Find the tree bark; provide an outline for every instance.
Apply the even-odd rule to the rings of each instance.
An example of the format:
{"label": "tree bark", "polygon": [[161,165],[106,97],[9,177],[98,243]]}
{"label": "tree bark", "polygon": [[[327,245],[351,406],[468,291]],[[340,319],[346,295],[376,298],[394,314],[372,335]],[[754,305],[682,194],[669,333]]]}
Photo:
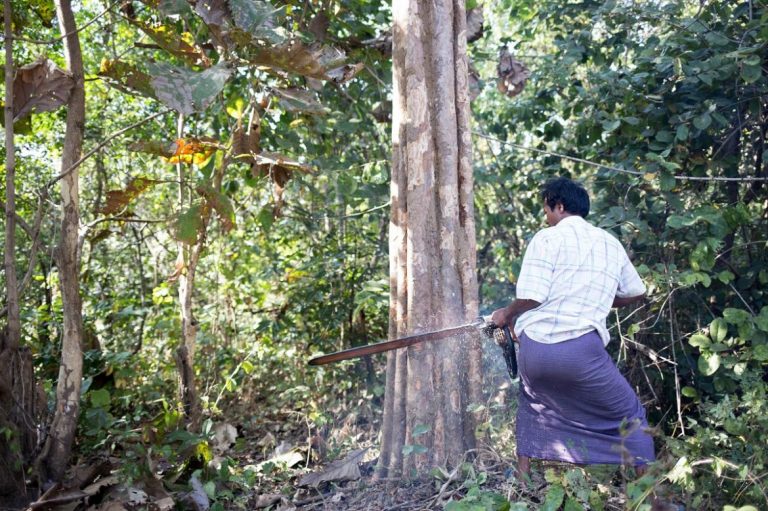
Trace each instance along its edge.
{"label": "tree bark", "polygon": [[[62,356],[56,392],[56,406],[48,438],[39,459],[38,470],[43,481],[62,481],[68,465],[77,424],[83,366],[81,342],[83,328],[82,321],[82,303],[80,293],[78,239],[80,218],[79,211],[79,171],[74,169],[61,179],[62,207],[61,239],[56,251],[56,256],[62,295],[63,321]],[[81,155],[85,122],[85,98],[83,65],[79,38],[70,0],[55,0],[56,8],[61,32],[64,37],[64,49],[67,65],[74,81],[74,85],[68,105],[65,137],[60,171],[66,171],[78,161]]]}
{"label": "tree bark", "polygon": [[[15,202],[15,154],[13,120],[14,99],[13,94],[14,67],[12,42],[11,5],[10,0],[4,0],[4,12],[10,13],[4,17],[5,51],[5,79],[6,101],[4,110],[6,159],[5,164],[6,199],[4,204],[5,222],[4,263],[6,291],[5,328],[0,330],[0,428],[9,434],[0,441],[0,495],[25,496],[25,467],[32,458],[37,447],[38,437],[37,432],[38,404],[31,351],[21,345],[20,296],[16,264],[16,236],[17,216]],[[36,249],[33,242],[33,257]]]}
{"label": "tree bark", "polygon": [[[390,238],[390,338],[456,325],[477,317],[478,311],[472,182],[468,70],[466,51],[466,15],[463,1],[394,0],[393,7],[393,145]],[[379,477],[397,477],[437,466],[456,466],[467,451],[475,446],[474,421],[466,406],[480,401],[480,339],[475,337],[444,342],[419,344],[389,355]]]}

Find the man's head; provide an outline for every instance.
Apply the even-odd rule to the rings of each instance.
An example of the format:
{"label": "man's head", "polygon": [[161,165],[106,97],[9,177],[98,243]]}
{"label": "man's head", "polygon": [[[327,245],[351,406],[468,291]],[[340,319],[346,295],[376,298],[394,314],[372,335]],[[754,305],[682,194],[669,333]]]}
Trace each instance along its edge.
{"label": "man's head", "polygon": [[547,221],[549,225],[556,225],[562,218],[573,215],[578,215],[584,218],[588,215],[590,206],[589,196],[584,188],[581,184],[566,178],[561,177],[548,180],[541,188],[541,195],[545,205],[545,213],[547,217]]}

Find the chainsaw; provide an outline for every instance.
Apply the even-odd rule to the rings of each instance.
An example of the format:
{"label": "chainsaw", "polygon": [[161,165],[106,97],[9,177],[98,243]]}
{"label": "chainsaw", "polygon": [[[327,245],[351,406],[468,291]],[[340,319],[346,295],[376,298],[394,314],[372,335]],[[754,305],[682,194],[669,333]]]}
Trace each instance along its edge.
{"label": "chainsaw", "polygon": [[485,337],[494,339],[502,349],[509,376],[514,380],[517,376],[518,370],[514,339],[508,326],[499,327],[490,320],[490,316],[485,317],[479,317],[474,321],[467,324],[424,333],[416,334],[400,338],[352,348],[329,354],[315,357],[309,360],[309,365],[321,365],[407,347],[423,342],[441,340],[465,333],[478,331]]}

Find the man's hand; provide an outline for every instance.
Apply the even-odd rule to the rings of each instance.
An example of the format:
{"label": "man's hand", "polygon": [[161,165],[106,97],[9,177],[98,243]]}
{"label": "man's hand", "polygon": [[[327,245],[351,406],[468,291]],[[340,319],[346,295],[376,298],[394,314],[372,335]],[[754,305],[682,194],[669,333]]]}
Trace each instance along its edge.
{"label": "man's hand", "polygon": [[514,301],[508,306],[494,311],[491,317],[492,322],[497,326],[502,327],[506,325],[510,327],[514,327],[514,323],[518,316],[541,305],[539,302],[527,299],[519,299]]}

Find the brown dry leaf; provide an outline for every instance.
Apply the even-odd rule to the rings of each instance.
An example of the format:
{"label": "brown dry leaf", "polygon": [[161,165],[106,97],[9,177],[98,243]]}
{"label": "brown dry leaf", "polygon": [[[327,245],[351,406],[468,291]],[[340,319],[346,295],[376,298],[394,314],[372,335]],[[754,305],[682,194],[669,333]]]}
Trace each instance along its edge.
{"label": "brown dry leaf", "polygon": [[466,26],[467,42],[470,43],[475,41],[481,38],[483,34],[484,14],[482,5],[478,5],[478,6],[467,11],[466,16]]}
{"label": "brown dry leaf", "polygon": [[186,266],[183,260],[177,260],[175,264],[174,272],[166,279],[170,283],[176,282],[185,270]]}
{"label": "brown dry leaf", "polygon": [[106,204],[98,212],[106,215],[114,214],[120,211],[141,194],[149,188],[161,182],[159,181],[142,177],[136,177],[130,181],[124,190],[111,190],[107,192]]}
{"label": "brown dry leaf", "polygon": [[41,112],[52,111],[67,103],[74,85],[74,81],[70,74],[59,68],[50,60],[44,57],[40,57],[34,62],[18,69],[14,78],[13,89],[14,105],[13,103],[14,123],[32,113],[32,111]]}
{"label": "brown dry leaf", "polygon": [[307,173],[311,173],[311,168],[308,166],[279,153],[262,152],[254,156],[255,165],[252,169],[253,174],[260,177],[267,176],[274,182],[281,187],[285,185],[293,173],[297,171]]}
{"label": "brown dry leaf", "polygon": [[524,64],[516,60],[505,47],[500,51],[499,62],[497,67],[498,77],[498,90],[508,96],[513,97],[519,94],[523,89],[531,73]]}
{"label": "brown dry leaf", "polygon": [[367,448],[353,451],[342,460],[337,460],[328,465],[322,472],[317,472],[305,475],[299,481],[298,486],[316,486],[323,482],[330,481],[346,481],[359,479],[361,475],[358,465],[362,460]]}
{"label": "brown dry leaf", "polygon": [[255,48],[255,52],[249,57],[249,61],[254,64],[286,71],[317,79],[328,80],[334,79],[328,73],[343,68],[342,64],[346,58],[344,53],[338,49],[317,44],[306,45],[297,39],[284,44],[268,47],[264,46]]}
{"label": "brown dry leaf", "polygon": [[206,183],[205,185],[198,186],[196,190],[205,200],[207,207],[215,211],[220,221],[225,232],[230,231],[235,225],[235,213],[231,201],[222,193]]}
{"label": "brown dry leaf", "polygon": [[228,20],[229,12],[227,8],[226,0],[197,0],[194,4],[194,10],[203,20],[207,25],[212,26],[220,27],[228,24]]}
{"label": "brown dry leaf", "polygon": [[254,509],[260,509],[268,507],[281,501],[284,495],[276,494],[265,494],[263,495],[259,495],[253,505]]}
{"label": "brown dry leaf", "polygon": [[119,479],[116,475],[112,475],[107,477],[102,478],[84,488],[83,487],[83,492],[90,496],[96,495],[102,488],[119,484]]}
{"label": "brown dry leaf", "polygon": [[110,85],[121,91],[131,94],[138,93],[147,97],[157,99],[151,84],[151,76],[140,70],[134,65],[117,60],[102,59],[98,76],[108,78]]}

